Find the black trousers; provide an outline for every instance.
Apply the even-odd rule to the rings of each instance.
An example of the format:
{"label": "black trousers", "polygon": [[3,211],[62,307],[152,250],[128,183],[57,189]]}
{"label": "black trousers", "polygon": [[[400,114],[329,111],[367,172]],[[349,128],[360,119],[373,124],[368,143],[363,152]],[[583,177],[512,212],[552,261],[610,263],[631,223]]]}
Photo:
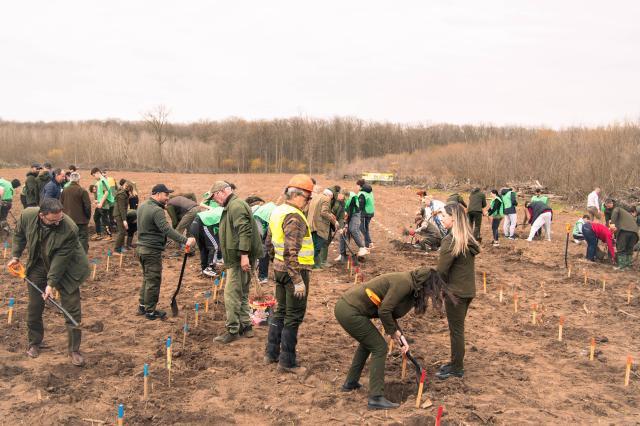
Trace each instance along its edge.
{"label": "black trousers", "polygon": [[474,212],[468,212],[468,216],[470,223],[470,225],[473,231],[474,238],[478,241],[481,239],[480,233],[482,221],[483,214],[480,210],[480,212],[472,211]]}
{"label": "black trousers", "polygon": [[465,321],[469,306],[473,298],[459,298],[458,304],[454,305],[448,297],[445,302],[446,313],[450,332],[451,356],[451,365],[456,370],[463,370],[464,366],[465,346]]}
{"label": "black trousers", "polygon": [[196,217],[191,224],[189,231],[196,239],[200,254],[201,269],[203,270],[209,266],[213,266],[217,257],[219,246],[214,236],[213,226],[208,227],[203,224],[200,217]]}
{"label": "black trousers", "polygon": [[620,230],[618,233],[616,240],[616,248],[618,253],[622,255],[626,255],[630,256],[633,255],[633,249],[635,245],[638,241],[638,234],[630,231]]}

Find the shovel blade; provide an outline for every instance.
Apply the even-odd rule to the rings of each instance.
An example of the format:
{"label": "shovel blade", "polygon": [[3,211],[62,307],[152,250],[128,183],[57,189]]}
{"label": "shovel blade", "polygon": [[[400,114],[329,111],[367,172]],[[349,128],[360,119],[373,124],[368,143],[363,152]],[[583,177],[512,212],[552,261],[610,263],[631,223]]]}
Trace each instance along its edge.
{"label": "shovel blade", "polygon": [[174,317],[178,316],[179,311],[176,299],[175,298],[171,300],[171,305],[172,316]]}

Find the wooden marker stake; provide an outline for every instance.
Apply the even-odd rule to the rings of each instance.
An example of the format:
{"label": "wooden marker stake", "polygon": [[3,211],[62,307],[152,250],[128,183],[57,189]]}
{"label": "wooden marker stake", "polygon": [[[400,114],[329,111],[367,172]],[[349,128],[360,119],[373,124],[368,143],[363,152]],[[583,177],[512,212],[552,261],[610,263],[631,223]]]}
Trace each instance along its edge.
{"label": "wooden marker stake", "polygon": [[629,385],[631,368],[632,364],[632,359],[631,355],[628,355],[627,357],[625,374],[625,378],[624,385],[625,387]]}
{"label": "wooden marker stake", "polygon": [[7,257],[8,246],[8,242],[5,241],[3,245],[4,246],[3,251],[3,259],[6,259]]}
{"label": "wooden marker stake", "polygon": [[393,348],[394,344],[394,341],[392,337],[389,342],[388,351],[388,355],[392,353]]}
{"label": "wooden marker stake", "polygon": [[595,350],[596,343],[595,342],[595,338],[592,337],[591,340],[590,347],[590,351],[589,360],[592,361],[594,360]]}
{"label": "wooden marker stake", "polygon": [[123,264],[123,260],[124,256],[122,252],[122,250],[119,254],[120,257],[119,262],[119,268],[122,268]]}
{"label": "wooden marker stake", "polygon": [[92,277],[92,281],[94,281],[96,280],[97,264],[97,263],[94,258],[94,260],[92,260],[93,266]]}
{"label": "wooden marker stake", "polygon": [[171,385],[171,376],[172,358],[171,339],[170,335],[166,341],[166,367],[168,371],[168,380],[169,388]]}
{"label": "wooden marker stake", "polygon": [[587,272],[585,268],[584,273],[584,285],[587,285],[588,280],[587,276]]}
{"label": "wooden marker stake", "polygon": [[501,285],[499,292],[499,302],[502,303],[503,303],[503,289]]}
{"label": "wooden marker stake", "polygon": [[563,326],[565,321],[565,317],[564,316],[560,316],[559,321],[558,337],[558,341],[562,342],[563,332]]}
{"label": "wooden marker stake", "polygon": [[486,272],[483,272],[483,293],[486,294],[487,292],[487,287]]}
{"label": "wooden marker stake", "polygon": [[195,305],[195,313],[194,328],[197,328],[199,321],[199,303],[196,302]]}
{"label": "wooden marker stake", "polygon": [[532,323],[533,325],[537,325],[537,304],[535,303],[533,304],[532,305]]}
{"label": "wooden marker stake", "polygon": [[14,308],[15,300],[12,296],[9,300],[8,305],[8,318],[7,323],[11,325],[13,313]]}
{"label": "wooden marker stake", "polygon": [[148,383],[149,367],[147,363],[145,363],[143,369],[143,396],[144,400],[148,400]]}
{"label": "wooden marker stake", "polygon": [[514,306],[514,313],[517,313],[518,311],[518,294],[516,293],[515,292],[513,296]]}
{"label": "wooden marker stake", "polygon": [[401,375],[401,379],[404,380],[406,376],[407,358],[405,353],[403,353],[402,358],[402,366]]}
{"label": "wooden marker stake", "polygon": [[420,408],[420,405],[422,397],[424,384],[426,376],[426,370],[422,368],[421,375],[416,402],[416,408]]}
{"label": "wooden marker stake", "polygon": [[118,426],[122,426],[124,425],[123,420],[124,422],[124,406],[123,404],[119,404],[118,406],[117,425]]}
{"label": "wooden marker stake", "polygon": [[188,323],[188,315],[185,315],[185,321],[183,327],[183,334],[182,345],[182,349],[184,352],[186,345],[186,336],[189,330]]}
{"label": "wooden marker stake", "polygon": [[205,292],[205,313],[208,313],[209,307],[209,300],[211,296],[211,292],[210,291],[206,291],[208,292]]}
{"label": "wooden marker stake", "polygon": [[112,255],[111,249],[108,249],[107,252],[106,272],[110,271],[109,270],[110,264],[110,259]]}
{"label": "wooden marker stake", "polygon": [[632,284],[631,283],[628,287],[627,296],[627,304],[628,306],[631,302],[632,294],[632,290],[634,285]]}
{"label": "wooden marker stake", "polygon": [[571,274],[572,268],[570,265],[568,268],[568,273],[567,277],[570,278],[571,278]]}
{"label": "wooden marker stake", "polygon": [[360,269],[357,265],[355,268],[355,274],[354,285],[358,284],[359,277],[360,273]]}
{"label": "wooden marker stake", "polygon": [[602,283],[602,291],[604,292],[606,289],[606,282],[603,278]]}

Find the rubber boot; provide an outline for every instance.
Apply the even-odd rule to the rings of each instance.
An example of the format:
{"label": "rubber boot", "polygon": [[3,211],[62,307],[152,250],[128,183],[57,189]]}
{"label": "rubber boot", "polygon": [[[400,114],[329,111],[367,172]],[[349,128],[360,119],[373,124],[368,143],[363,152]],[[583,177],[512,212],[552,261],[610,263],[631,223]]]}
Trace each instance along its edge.
{"label": "rubber boot", "polygon": [[127,236],[125,245],[127,249],[131,249],[135,248],[135,244],[133,242],[133,236]]}
{"label": "rubber boot", "polygon": [[284,323],[284,319],[275,320],[270,323],[269,328],[265,353],[264,360],[265,364],[276,363],[278,362],[280,355],[281,336],[282,334]]}
{"label": "rubber boot", "polygon": [[298,329],[284,326],[282,330],[281,339],[281,352],[280,352],[278,368],[281,371],[296,374],[303,374],[306,372],[306,368],[298,366],[296,359],[296,350]]}
{"label": "rubber boot", "polygon": [[68,352],[70,353],[79,351],[81,342],[81,329],[72,325],[67,325],[68,345]]}

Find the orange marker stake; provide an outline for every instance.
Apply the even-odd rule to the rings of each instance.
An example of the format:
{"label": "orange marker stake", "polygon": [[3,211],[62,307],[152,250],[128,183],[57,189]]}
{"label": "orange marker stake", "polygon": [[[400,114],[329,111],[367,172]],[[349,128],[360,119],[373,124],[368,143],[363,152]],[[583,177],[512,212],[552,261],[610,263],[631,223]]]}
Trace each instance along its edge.
{"label": "orange marker stake", "polygon": [[148,400],[148,383],[149,367],[147,363],[145,363],[143,369],[143,396],[144,400]]}
{"label": "orange marker stake", "polygon": [[562,342],[563,330],[563,326],[565,321],[565,317],[564,316],[560,316],[559,321],[558,337],[558,341]]}
{"label": "orange marker stake", "polygon": [[487,292],[487,287],[486,272],[483,272],[483,293],[486,294]]}
{"label": "orange marker stake", "polygon": [[7,323],[11,325],[13,313],[15,301],[13,297],[12,296],[9,300],[8,305],[8,318]]}
{"label": "orange marker stake", "polygon": [[592,337],[591,340],[590,347],[590,351],[589,360],[592,361],[594,360],[595,350],[596,343],[595,342],[595,338]]}
{"label": "orange marker stake", "polygon": [[532,305],[532,323],[533,325],[537,325],[537,304],[535,303],[533,304]]}
{"label": "orange marker stake", "polygon": [[503,303],[503,289],[501,285],[499,292],[499,302],[502,303]]}
{"label": "orange marker stake", "polygon": [[406,376],[407,358],[405,353],[403,353],[402,358],[402,366],[401,375],[401,379],[404,380]]}
{"label": "orange marker stake", "polygon": [[625,378],[624,385],[625,387],[629,385],[631,368],[632,363],[632,359],[631,355],[628,355],[627,357],[625,374]]}
{"label": "orange marker stake", "polygon": [[416,408],[420,408],[420,405],[422,397],[424,384],[426,377],[426,370],[422,369],[421,375],[418,392],[416,400]]}
{"label": "orange marker stake", "polygon": [[517,313],[518,311],[518,294],[516,293],[515,292],[513,296],[514,304],[514,313]]}
{"label": "orange marker stake", "polygon": [[629,305],[631,303],[632,291],[634,285],[632,284],[631,283],[628,287],[627,296],[627,305]]}

